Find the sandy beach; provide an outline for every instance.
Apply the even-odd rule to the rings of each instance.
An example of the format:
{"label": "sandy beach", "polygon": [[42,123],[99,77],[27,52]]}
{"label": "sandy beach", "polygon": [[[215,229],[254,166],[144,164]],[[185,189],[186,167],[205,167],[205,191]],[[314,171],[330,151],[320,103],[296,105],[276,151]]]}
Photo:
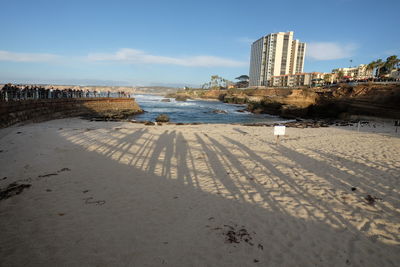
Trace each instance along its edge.
{"label": "sandy beach", "polygon": [[277,145],[272,127],[254,127],[235,125],[174,125],[148,126],[126,122],[94,122],[73,118],[16,126],[0,129],[0,186],[3,191],[11,183],[31,185],[18,194],[0,200],[0,266],[399,266],[400,258],[400,131],[396,134],[392,122],[375,122],[363,126],[358,133],[356,126],[299,129],[287,128],[286,134]]}

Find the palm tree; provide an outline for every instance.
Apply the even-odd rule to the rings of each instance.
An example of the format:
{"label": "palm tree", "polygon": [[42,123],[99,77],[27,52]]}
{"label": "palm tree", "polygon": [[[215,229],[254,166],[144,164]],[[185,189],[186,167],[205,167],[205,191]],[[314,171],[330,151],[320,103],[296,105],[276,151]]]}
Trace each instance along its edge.
{"label": "palm tree", "polygon": [[381,74],[381,70],[383,67],[385,63],[385,62],[382,61],[382,59],[379,59],[375,61],[376,75],[374,76],[379,77]]}
{"label": "palm tree", "polygon": [[324,81],[326,84],[331,83],[332,74],[325,74],[323,77]]}
{"label": "palm tree", "polygon": [[376,65],[376,61],[373,61],[371,62],[367,65],[366,70],[371,72],[371,74],[374,78],[373,71],[375,69]]}
{"label": "palm tree", "polygon": [[398,66],[400,62],[400,58],[399,60],[396,55],[393,55],[387,58],[385,63],[384,64],[385,73],[388,74],[396,67],[394,66]]}
{"label": "palm tree", "polygon": [[344,75],[344,73],[341,69],[337,74],[337,77],[339,81],[343,79]]}

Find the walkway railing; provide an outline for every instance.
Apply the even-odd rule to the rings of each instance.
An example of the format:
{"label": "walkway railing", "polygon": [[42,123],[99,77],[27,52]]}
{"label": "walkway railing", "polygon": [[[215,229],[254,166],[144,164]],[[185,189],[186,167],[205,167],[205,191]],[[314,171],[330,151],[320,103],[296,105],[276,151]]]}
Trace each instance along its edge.
{"label": "walkway railing", "polygon": [[18,85],[6,84],[0,90],[0,101],[16,101],[25,100],[48,99],[75,98],[82,98],[105,97],[130,97],[131,95],[127,93],[122,91],[114,92],[109,91],[107,92],[99,92],[95,90],[84,90],[76,89],[68,88],[70,89],[47,88],[41,86],[25,85]]}

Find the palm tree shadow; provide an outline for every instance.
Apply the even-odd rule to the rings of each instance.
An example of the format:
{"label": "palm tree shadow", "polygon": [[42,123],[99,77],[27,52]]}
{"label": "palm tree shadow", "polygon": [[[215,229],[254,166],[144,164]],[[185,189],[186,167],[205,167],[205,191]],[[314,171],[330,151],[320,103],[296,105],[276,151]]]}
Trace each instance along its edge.
{"label": "palm tree shadow", "polygon": [[[330,165],[322,161],[317,160],[311,157],[284,146],[276,146],[274,149],[285,157],[295,162],[302,168],[322,178],[327,182],[330,183],[333,188],[350,192],[349,180],[355,182],[354,178],[349,174]],[[388,208],[383,204],[378,207],[384,212],[378,217],[383,218],[389,221],[399,221],[399,212],[392,208]],[[390,240],[400,241],[399,237],[394,233],[381,229],[386,234],[382,234],[381,237]],[[345,221],[347,220],[339,213],[335,213],[337,218],[340,218],[340,222],[346,222],[347,227],[356,232],[359,230]],[[347,205],[348,209],[352,210],[352,213],[361,216],[358,211],[358,208]],[[370,186],[366,183],[364,183],[365,187],[375,192],[379,192],[373,189],[374,183]],[[364,219],[372,223],[374,219],[368,218],[364,215]],[[334,212],[331,208],[326,205],[325,206],[330,212]],[[332,193],[332,198],[337,198],[339,197]],[[394,207],[398,206],[398,201],[394,203]],[[347,165],[351,168],[355,168],[350,165]]]}
{"label": "palm tree shadow", "polygon": [[146,168],[150,173],[155,173],[158,162],[159,164],[161,154],[164,152],[164,158],[161,165],[161,174],[166,177],[170,179],[171,177],[171,161],[174,151],[174,146],[176,135],[175,131],[170,132],[166,131],[160,135],[155,145]]}
{"label": "palm tree shadow", "polygon": [[[50,266],[60,263],[67,266],[74,266],[79,259],[79,265],[94,266],[128,265],[133,266],[159,266],[165,264],[173,266],[254,266],[256,260],[264,266],[328,266],[333,265],[378,266],[382,265],[395,266],[400,260],[399,246],[386,245],[378,240],[373,241],[354,229],[341,229],[323,222],[299,218],[283,212],[279,209],[266,209],[247,201],[242,201],[242,197],[230,198],[201,190],[191,182],[182,183],[182,179],[189,180],[190,169],[185,163],[190,151],[189,144],[181,149],[177,160],[183,164],[179,180],[171,179],[167,172],[174,152],[173,144],[182,146],[183,135],[165,131],[158,140],[148,139],[155,145],[148,145],[150,159],[147,169],[121,163],[95,150],[89,151],[84,142],[78,144],[72,143],[73,156],[67,162],[73,167],[66,188],[60,188],[60,194],[69,193],[71,198],[57,199],[57,195],[45,193],[41,198],[32,198],[34,191],[29,191],[11,206],[0,205],[0,227],[7,230],[1,232],[0,253],[3,266],[20,266],[28,264],[34,266]],[[222,148],[222,144],[211,138],[211,145],[197,135],[196,139],[207,153],[210,171],[233,194],[242,194],[237,186],[229,178],[216,176],[227,170],[222,165],[221,157],[235,157]],[[85,178],[91,194],[102,195],[107,204],[100,206],[86,205],[81,200],[81,176],[72,174],[83,172],[91,174]],[[226,238],[228,228],[224,225],[246,229],[251,235],[254,246],[245,242],[229,243]],[[237,164],[241,173],[250,176],[249,170],[237,158],[229,160],[231,164]],[[69,210],[63,217],[46,214],[63,207]],[[245,153],[250,153],[258,161],[270,167],[265,161],[245,146],[241,146]],[[32,247],[32,240],[43,242]],[[65,142],[65,137],[60,136],[58,142]],[[160,162],[164,171],[157,172]],[[58,206],[59,201],[64,201],[66,205]],[[32,216],[37,212],[45,216]],[[92,142],[90,137],[80,137]],[[119,147],[118,142],[114,145],[111,149]],[[85,166],[76,163],[85,161]],[[159,160],[164,153],[165,160]],[[31,205],[25,206],[28,200]],[[169,143],[162,146],[161,142]]]}
{"label": "palm tree shadow", "polygon": [[219,189],[217,181],[221,182],[225,189],[228,190],[231,196],[245,200],[240,190],[237,186],[231,179],[227,177],[228,170],[224,166],[217,152],[209,145],[196,133],[195,135],[198,143],[201,145],[202,149],[207,156],[208,160],[207,161],[209,165],[208,166],[214,180],[215,187],[216,187],[219,193],[222,193]]}

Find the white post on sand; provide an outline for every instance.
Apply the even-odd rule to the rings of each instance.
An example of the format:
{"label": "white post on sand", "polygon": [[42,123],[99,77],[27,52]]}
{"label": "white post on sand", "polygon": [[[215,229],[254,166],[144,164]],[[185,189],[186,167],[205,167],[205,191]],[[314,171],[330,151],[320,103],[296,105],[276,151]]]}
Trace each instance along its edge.
{"label": "white post on sand", "polygon": [[274,126],[274,135],[277,136],[276,141],[276,143],[279,143],[279,136],[282,135],[282,136],[285,135],[285,128],[287,127],[283,126]]}
{"label": "white post on sand", "polygon": [[358,122],[357,130],[359,133],[361,123],[360,122],[359,120]]}

